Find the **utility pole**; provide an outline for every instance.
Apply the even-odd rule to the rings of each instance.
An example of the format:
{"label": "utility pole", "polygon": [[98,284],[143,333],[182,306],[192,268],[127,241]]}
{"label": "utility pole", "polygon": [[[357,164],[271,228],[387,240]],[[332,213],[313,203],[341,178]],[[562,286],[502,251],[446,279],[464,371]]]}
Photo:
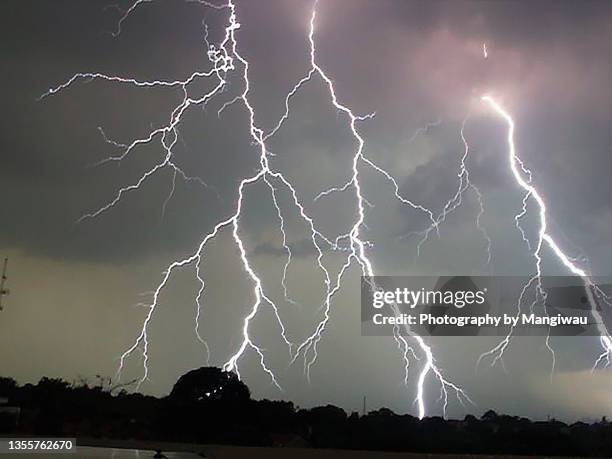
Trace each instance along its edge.
{"label": "utility pole", "polygon": [[362,416],[365,416],[366,414],[366,396],[364,396],[363,399],[363,403]]}
{"label": "utility pole", "polygon": [[4,310],[3,309],[2,300],[4,296],[9,294],[9,290],[5,288],[5,284],[7,279],[7,274],[8,258],[5,258],[4,260],[2,272],[2,276],[0,280],[0,311]]}

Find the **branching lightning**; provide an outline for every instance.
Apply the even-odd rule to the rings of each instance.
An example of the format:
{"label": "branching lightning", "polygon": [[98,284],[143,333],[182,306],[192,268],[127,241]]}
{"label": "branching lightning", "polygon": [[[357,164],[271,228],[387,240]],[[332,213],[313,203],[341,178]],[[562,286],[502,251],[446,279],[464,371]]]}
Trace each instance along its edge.
{"label": "branching lightning", "polygon": [[475,225],[482,235],[485,241],[486,255],[486,264],[489,264],[491,260],[491,248],[492,242],[485,228],[481,223],[481,219],[485,211],[485,208],[482,194],[479,189],[470,179],[469,169],[467,166],[467,161],[470,150],[469,144],[465,135],[465,130],[466,124],[469,119],[469,113],[461,124],[460,135],[463,147],[464,147],[459,166],[457,189],[453,196],[447,201],[439,215],[433,220],[433,224],[423,231],[415,234],[422,236],[417,245],[417,256],[420,255],[423,245],[429,240],[431,233],[435,231],[439,235],[439,226],[444,223],[449,215],[460,207],[463,202],[463,197],[467,191],[472,191],[478,203],[479,209],[478,213],[475,219]]}
{"label": "branching lightning", "polygon": [[[593,317],[600,333],[600,341],[603,351],[595,363],[595,367],[604,360],[609,364],[612,351],[612,338],[606,328],[599,312],[600,302],[608,303],[606,294],[594,284],[590,276],[586,271],[575,264],[572,260],[560,247],[548,231],[547,212],[545,201],[537,190],[532,184],[532,175],[517,154],[514,137],[515,125],[513,118],[505,108],[495,99],[489,95],[484,95],[481,100],[490,106],[493,111],[506,122],[508,127],[507,136],[508,160],[512,174],[517,183],[525,192],[520,213],[515,218],[518,227],[534,258],[536,272],[522,290],[518,300],[518,313],[520,313],[522,301],[527,291],[532,285],[536,285],[536,296],[535,303],[539,299],[546,302],[546,295],[541,286],[543,249],[546,245],[558,260],[573,274],[580,277],[584,284]],[[534,247],[529,241],[519,224],[520,219],[527,213],[527,203],[530,198],[535,200],[539,213],[539,221],[538,236]],[[479,361],[486,357],[493,357],[492,364],[500,360],[511,340],[513,329],[511,328],[507,336],[494,348],[480,356]],[[549,335],[545,343],[552,354],[554,370],[555,355],[549,341]]]}
{"label": "branching lightning", "polygon": [[[257,124],[256,110],[251,101],[250,65],[239,50],[237,34],[240,24],[234,0],[219,5],[202,0],[186,0],[206,8],[212,8],[228,15],[223,37],[219,44],[210,44],[206,28],[205,40],[209,69],[196,71],[181,80],[141,80],[92,72],[79,73],[43,94],[41,99],[58,94],[81,81],[97,80],[140,88],[163,88],[177,90],[181,93],[180,102],[169,111],[166,125],[152,129],[145,135],[126,143],[109,138],[103,129],[99,128],[105,142],[121,152],[100,162],[122,161],[136,149],[159,141],[165,153],[162,159],[133,182],[120,188],[106,204],[82,216],[79,221],[97,217],[110,210],[130,193],[140,189],[153,176],[164,169],[172,172],[171,190],[162,206],[162,215],[174,192],[177,178],[197,182],[210,191],[214,191],[201,178],[188,176],[174,161],[174,150],[180,136],[179,128],[186,113],[195,107],[206,106],[213,98],[222,100],[218,115],[236,105],[248,113],[248,133],[258,152],[259,167],[253,174],[242,179],[237,186],[237,199],[233,210],[203,235],[197,248],[184,258],[173,261],[165,270],[161,280],[153,292],[140,331],[133,342],[120,357],[117,378],[121,378],[127,359],[141,352],[143,366],[139,386],[149,378],[149,328],[159,306],[160,297],[176,270],[190,266],[194,268],[199,286],[195,300],[194,332],[205,350],[207,363],[210,358],[210,348],[199,330],[205,307],[206,280],[202,272],[208,246],[222,232],[229,232],[237,248],[243,270],[252,287],[252,302],[242,321],[241,342],[223,365],[223,370],[236,372],[240,377],[239,364],[247,352],[252,352],[273,384],[281,390],[279,378],[268,363],[264,350],[257,343],[250,325],[263,307],[271,307],[291,364],[302,358],[304,372],[309,381],[319,353],[319,347],[331,318],[332,306],[350,268],[355,264],[365,277],[372,278],[376,272],[368,251],[372,243],[363,237],[369,203],[361,172],[366,168],[382,176],[397,201],[423,214],[430,224],[420,232],[417,253],[446,220],[448,215],[460,207],[467,192],[472,193],[479,207],[474,223],[485,241],[486,263],[491,262],[491,240],[481,220],[485,211],[484,198],[480,190],[470,179],[468,164],[470,149],[465,130],[470,114],[462,121],[460,133],[463,150],[459,163],[457,189],[438,214],[402,195],[396,177],[365,155],[365,140],[360,131],[360,124],[374,117],[374,113],[357,115],[339,99],[333,80],[318,62],[315,36],[317,12],[315,0],[309,24],[309,69],[287,94],[284,101],[284,112],[273,128],[266,132]],[[323,234],[290,180],[271,165],[267,141],[276,135],[290,117],[292,101],[304,86],[316,81],[326,88],[331,105],[345,119],[355,144],[351,162],[347,167],[345,181],[319,193],[315,201],[334,193],[351,192],[355,203],[355,216],[347,233],[332,236]],[[255,184],[264,184],[270,192],[270,203],[275,209],[286,257],[280,281],[285,301],[294,304],[287,281],[287,274],[293,256],[287,232],[286,220],[278,198],[279,193],[286,193],[309,232],[309,238],[316,253],[314,268],[322,275],[324,282],[321,307],[324,316],[302,342],[294,342],[282,318],[281,309],[272,298],[253,265],[242,237],[240,223],[248,190]],[[540,300],[546,300],[541,284],[543,250],[546,245],[569,271],[583,279],[595,319],[600,324],[602,353],[594,364],[610,363],[612,356],[612,338],[605,328],[598,311],[598,301],[607,301],[605,294],[594,285],[588,274],[563,252],[548,231],[545,202],[532,183],[532,175],[516,152],[514,141],[514,120],[502,105],[490,95],[484,95],[481,100],[507,123],[508,162],[517,185],[524,191],[521,212],[515,216],[515,223],[535,261],[536,273],[523,289],[518,300],[518,311],[529,288],[535,287]],[[429,377],[439,385],[442,408],[445,414],[451,393],[462,403],[472,402],[462,388],[448,379],[437,365],[432,348],[423,338],[407,328],[403,332],[396,327],[394,337],[403,360],[404,382],[408,384],[408,372],[413,361],[420,362],[416,388],[416,401],[419,418],[427,414],[425,388]],[[520,221],[527,216],[529,200],[535,201],[539,210],[539,228],[537,241],[531,242]],[[493,365],[501,359],[512,337],[512,330],[496,347],[480,356],[480,360],[491,357]],[[122,13],[113,35],[119,35],[128,18],[140,7],[154,0],[138,0]],[[241,93],[229,100],[222,99],[229,81],[233,76],[241,82]],[[327,250],[342,257],[341,267],[334,273],[323,261]],[[212,81],[211,90],[202,95],[191,95],[192,84],[202,80]],[[420,133],[440,123],[435,122],[416,132],[411,141]],[[483,57],[488,58],[487,45],[483,44]]]}

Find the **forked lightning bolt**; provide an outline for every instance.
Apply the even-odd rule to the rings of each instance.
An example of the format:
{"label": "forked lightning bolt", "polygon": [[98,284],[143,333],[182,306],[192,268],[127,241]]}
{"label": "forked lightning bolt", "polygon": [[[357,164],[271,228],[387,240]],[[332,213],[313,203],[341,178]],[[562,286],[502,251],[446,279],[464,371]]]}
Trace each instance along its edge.
{"label": "forked lightning bolt", "polygon": [[[573,274],[580,277],[584,285],[591,311],[599,332],[601,344],[603,351],[595,363],[596,367],[603,359],[609,365],[612,354],[612,338],[606,327],[599,311],[603,302],[610,306],[607,296],[593,281],[588,273],[574,262],[560,247],[548,231],[547,212],[545,201],[532,183],[532,174],[517,154],[514,137],[515,129],[515,123],[509,112],[495,99],[489,95],[484,95],[481,99],[500,117],[504,120],[508,127],[507,134],[508,161],[510,169],[515,180],[525,193],[522,203],[522,210],[514,219],[535,260],[535,274],[527,283],[522,290],[517,303],[517,314],[520,314],[522,302],[529,288],[533,285],[536,289],[536,295],[534,303],[539,299],[545,303],[546,295],[541,286],[543,249],[547,246],[556,258]],[[531,244],[518,222],[527,214],[528,199],[533,199],[537,204],[539,222],[537,239],[535,245]],[[514,330],[512,327],[507,336],[494,348],[480,356],[479,361],[487,357],[493,357],[492,364],[500,360],[510,342]],[[553,370],[555,358],[548,336],[545,343],[553,355]]]}
{"label": "forked lightning bolt", "polygon": [[[311,368],[317,359],[320,345],[331,317],[333,303],[351,266],[357,265],[364,277],[371,279],[377,274],[368,253],[371,242],[363,238],[368,203],[361,177],[363,168],[372,169],[383,178],[397,201],[423,214],[430,223],[419,234],[418,252],[449,215],[460,207],[467,192],[472,192],[480,207],[475,222],[486,243],[486,264],[491,260],[491,240],[480,220],[485,210],[482,192],[471,182],[467,162],[470,150],[465,130],[469,115],[462,122],[460,134],[463,151],[459,165],[457,189],[438,214],[404,197],[394,176],[367,157],[364,150],[365,141],[358,127],[375,114],[357,115],[339,99],[332,80],[318,62],[315,34],[317,12],[315,0],[308,33],[310,67],[306,75],[298,81],[285,98],[284,112],[273,128],[266,132],[257,124],[255,109],[251,102],[250,64],[239,51],[237,35],[240,25],[234,0],[220,5],[201,0],[186,0],[206,8],[212,8],[227,16],[222,40],[217,44],[209,43],[207,28],[204,40],[209,69],[195,71],[183,79],[167,81],[161,80],[144,81],[99,73],[80,73],[43,94],[41,98],[51,96],[69,88],[79,81],[99,80],[142,88],[163,88],[180,90],[180,102],[169,111],[166,124],[128,143],[114,141],[100,128],[104,141],[121,152],[100,162],[121,161],[137,149],[159,140],[165,152],[164,157],[132,183],[121,187],[107,204],[82,216],[80,220],[96,217],[111,209],[129,193],[139,189],[153,176],[164,169],[172,172],[172,185],[170,193],[162,205],[162,213],[174,191],[177,178],[197,182],[212,191],[201,178],[188,176],[174,161],[174,150],[180,137],[179,128],[186,113],[195,107],[204,106],[220,98],[219,115],[237,105],[248,114],[248,130],[252,143],[257,147],[259,167],[253,174],[242,179],[237,188],[237,200],[231,213],[216,223],[190,255],[169,264],[155,289],[140,331],[131,346],[121,355],[117,375],[119,379],[127,361],[136,352],[142,353],[143,370],[139,385],[149,378],[149,327],[159,306],[160,298],[174,271],[193,265],[199,286],[195,300],[195,334],[204,347],[208,361],[211,351],[199,330],[204,309],[206,282],[201,270],[208,245],[223,231],[230,232],[246,276],[252,285],[252,302],[242,322],[240,343],[223,365],[223,370],[236,372],[240,376],[239,363],[248,351],[253,352],[273,384],[280,388],[277,376],[268,364],[263,349],[256,344],[251,325],[263,306],[271,308],[291,363],[302,358],[304,371],[309,381]],[[291,113],[290,108],[294,97],[306,84],[313,84],[316,80],[327,89],[330,103],[346,120],[356,146],[351,161],[346,170],[346,180],[318,194],[315,201],[336,192],[351,192],[355,200],[356,214],[347,233],[336,235],[323,234],[290,180],[272,166],[267,141],[283,128]],[[294,342],[282,318],[281,310],[268,293],[268,289],[254,268],[241,234],[240,222],[248,189],[257,183],[265,185],[270,193],[270,202],[276,212],[286,258],[280,282],[286,303],[293,303],[287,283],[287,273],[292,261],[292,250],[286,230],[286,221],[279,199],[280,194],[287,195],[309,232],[309,238],[316,253],[314,268],[322,275],[325,286],[321,295],[322,319],[302,342]],[[524,191],[522,211],[515,218],[515,223],[536,261],[536,274],[525,287],[519,299],[519,310],[523,296],[533,284],[544,297],[540,284],[542,251],[545,244],[569,270],[583,279],[594,316],[598,316],[597,301],[607,301],[605,295],[593,283],[588,275],[563,252],[548,232],[545,203],[532,184],[532,177],[514,149],[514,120],[495,99],[487,95],[482,98],[508,125],[509,166],[517,183]],[[436,363],[431,346],[408,327],[403,331],[395,327],[394,337],[403,359],[404,381],[408,385],[408,371],[413,359],[421,363],[417,378],[416,401],[419,418],[427,414],[425,387],[429,377],[439,384],[442,407],[445,414],[450,392],[462,403],[471,401],[462,388],[447,379]],[[526,217],[528,202],[535,199],[539,209],[540,226],[536,244],[530,241],[520,224],[522,218]],[[596,363],[610,363],[612,356],[612,340],[599,316],[603,352]],[[118,35],[128,19],[139,7],[153,0],[138,0],[122,13],[114,35]],[[512,330],[500,344],[479,358],[493,356],[493,363],[501,358],[513,335]],[[192,96],[192,85],[201,80],[212,80],[212,90],[202,95]],[[325,265],[325,257],[327,252],[342,257],[341,267],[335,273]],[[233,77],[240,82],[241,93],[228,100],[222,99]],[[483,45],[484,58],[488,58],[487,47]],[[393,306],[394,313],[399,314],[398,306]],[[378,287],[370,280],[373,289]]]}
{"label": "forked lightning bolt", "polygon": [[[311,68],[307,75],[290,92],[286,102],[286,110],[289,105],[289,99],[307,82],[316,74],[322,79],[327,86],[334,106],[338,111],[345,114],[349,120],[349,126],[357,144],[352,164],[352,174],[343,186],[333,188],[319,195],[319,197],[334,191],[344,191],[353,188],[357,201],[358,215],[349,233],[350,241],[350,252],[337,278],[333,288],[329,293],[325,302],[325,316],[316,328],[315,332],[302,343],[295,354],[311,351],[312,356],[306,364],[307,371],[317,358],[317,345],[330,318],[331,297],[340,287],[340,281],[353,260],[360,266],[363,275],[371,278],[375,276],[375,271],[367,253],[367,242],[361,239],[360,232],[365,219],[365,198],[360,179],[360,166],[367,166],[382,174],[392,185],[395,197],[403,203],[426,213],[433,225],[437,224],[431,211],[400,196],[398,184],[392,176],[365,156],[363,151],[365,142],[357,127],[357,123],[367,117],[357,116],[347,107],[340,102],[337,96],[333,82],[317,62],[314,36],[316,15],[316,8],[311,15],[309,39]],[[446,379],[436,364],[431,348],[423,339],[407,328],[407,334],[415,339],[425,358],[425,362],[418,379],[416,400],[418,404],[419,417],[424,417],[426,413],[424,398],[424,386],[428,373],[433,372],[440,385],[444,402],[443,409],[445,413],[448,399],[447,389],[453,389],[460,402],[471,401],[461,388]],[[405,360],[405,371],[409,365],[409,354],[414,352],[400,333],[396,333],[395,337],[399,345]],[[282,119],[288,119],[288,110]],[[399,314],[396,306],[394,313]]]}
{"label": "forked lightning bolt", "polygon": [[[317,359],[319,345],[329,320],[333,299],[342,286],[342,280],[352,263],[358,264],[364,276],[373,277],[375,272],[367,253],[370,242],[362,239],[360,232],[365,221],[365,206],[367,202],[360,181],[360,167],[370,167],[389,181],[394,196],[404,204],[425,213],[434,228],[439,223],[431,211],[401,196],[398,185],[393,176],[364,155],[364,142],[357,125],[375,115],[358,116],[339,101],[332,80],[319,65],[316,58],[315,33],[316,7],[311,16],[309,38],[311,67],[307,75],[298,82],[285,99],[285,112],[273,129],[266,133],[257,126],[255,111],[250,101],[249,62],[239,53],[236,32],[240,27],[234,2],[230,1],[223,5],[214,5],[203,1],[195,2],[207,7],[228,10],[228,19],[223,40],[217,46],[209,44],[206,37],[208,59],[212,68],[205,71],[198,71],[181,80],[167,81],[158,80],[142,81],[98,73],[79,73],[64,83],[46,92],[42,97],[53,95],[73,85],[76,81],[97,79],[145,88],[178,88],[182,94],[182,100],[169,114],[168,123],[127,144],[110,139],[100,130],[107,143],[122,150],[121,155],[108,157],[105,161],[121,161],[135,149],[159,139],[166,153],[163,159],[144,173],[133,183],[121,188],[110,202],[96,210],[84,215],[81,219],[96,217],[113,207],[128,193],[140,188],[149,178],[162,169],[169,168],[173,171],[172,193],[177,175],[186,180],[200,180],[188,176],[173,162],[173,150],[179,137],[178,128],[184,115],[190,108],[207,104],[212,99],[222,94],[231,75],[238,72],[244,86],[241,94],[222,104],[218,114],[235,104],[241,104],[249,116],[249,134],[258,147],[260,168],[255,174],[242,180],[238,187],[238,199],[233,213],[215,225],[191,255],[169,265],[155,291],[141,330],[134,342],[121,356],[118,372],[119,378],[128,357],[139,349],[143,356],[143,373],[140,384],[147,380],[149,373],[149,327],[159,303],[159,298],[175,270],[193,264],[200,287],[197,294],[195,332],[209,356],[208,346],[198,330],[202,313],[205,282],[200,269],[207,245],[223,230],[229,229],[238,248],[244,270],[253,285],[253,303],[242,324],[242,342],[234,354],[229,357],[223,367],[227,371],[234,371],[239,374],[238,363],[248,349],[252,350],[258,356],[261,366],[276,386],[280,388],[275,374],[268,366],[262,349],[255,344],[250,328],[251,322],[264,304],[272,307],[292,362],[301,356],[304,360],[304,372],[310,378],[310,369]],[[349,232],[333,237],[324,236],[317,228],[290,181],[279,171],[273,169],[270,164],[266,141],[277,133],[290,115],[289,107],[292,97],[316,75],[327,88],[331,102],[337,111],[344,115],[357,145],[346,183],[320,194],[319,198],[333,191],[353,190],[356,201],[357,215]],[[286,300],[291,301],[286,282],[287,271],[292,256],[285,231],[285,221],[277,197],[280,191],[288,192],[301,217],[310,229],[310,239],[317,252],[316,267],[323,275],[326,285],[322,301],[324,316],[311,335],[297,346],[290,341],[278,307],[266,293],[263,283],[253,268],[240,233],[239,221],[243,211],[244,198],[247,188],[258,182],[264,182],[270,190],[272,203],[277,211],[283,243],[287,256],[281,282]],[[424,395],[427,376],[432,372],[440,384],[444,411],[448,401],[447,389],[453,390],[461,402],[469,399],[462,389],[446,379],[436,364],[431,348],[422,338],[407,330],[411,338],[415,340],[423,356],[424,363],[418,378],[417,399],[420,418],[426,415]],[[334,276],[323,264],[324,253],[327,249],[343,254],[345,262]],[[406,338],[396,329],[395,338],[403,355],[406,378],[411,356],[418,358]],[[189,96],[190,84],[196,81],[211,78],[217,81],[211,91],[199,97]],[[121,33],[121,26],[138,7],[150,1],[141,0],[136,2],[121,16],[116,34]]]}
{"label": "forked lightning bolt", "polygon": [[486,253],[487,254],[485,263],[489,264],[491,260],[491,248],[492,242],[485,228],[481,222],[482,217],[485,211],[483,196],[479,189],[470,179],[469,169],[467,164],[470,148],[465,133],[466,124],[469,119],[469,113],[462,122],[460,132],[460,136],[463,147],[463,153],[461,157],[459,167],[457,188],[455,192],[445,204],[439,215],[433,220],[433,224],[423,231],[414,233],[421,237],[417,245],[417,256],[420,255],[423,245],[429,240],[430,236],[434,231],[439,235],[439,226],[446,221],[447,217],[461,206],[463,202],[463,198],[467,191],[472,191],[478,203],[479,209],[475,221],[475,225],[484,238]]}

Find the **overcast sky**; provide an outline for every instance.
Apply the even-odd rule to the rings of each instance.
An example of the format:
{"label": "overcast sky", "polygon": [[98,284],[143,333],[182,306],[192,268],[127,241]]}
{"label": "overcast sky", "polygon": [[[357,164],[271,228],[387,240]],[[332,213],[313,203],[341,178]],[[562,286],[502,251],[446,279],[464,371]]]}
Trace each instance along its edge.
{"label": "overcast sky", "polygon": [[[238,183],[259,168],[259,152],[249,136],[247,111],[238,103],[216,116],[220,107],[244,89],[239,75],[230,78],[226,91],[204,107],[191,107],[184,116],[174,154],[177,165],[209,186],[177,178],[175,191],[162,212],[172,187],[172,170],[165,167],[103,215],[77,223],[80,217],[112,201],[118,189],[134,182],[164,157],[159,140],[134,150],[125,161],[91,166],[122,151],[106,143],[100,129],[116,142],[129,143],[165,123],[183,95],[177,88],[146,89],[101,81],[79,81],[61,93],[38,101],[39,96],[79,72],[99,72],[144,80],[183,79],[196,70],[208,70],[203,20],[213,43],[222,39],[228,13],[195,3],[155,0],[139,5],[113,36],[122,13],[108,1],[58,1],[12,0],[1,2],[3,115],[0,172],[0,255],[9,256],[9,295],[0,318],[0,372],[26,383],[47,375],[71,379],[115,374],[119,357],[138,335],[152,293],[170,262],[193,252],[203,236],[235,209]],[[469,112],[465,133],[471,147],[468,163],[473,181],[483,192],[485,211],[481,221],[491,237],[492,262],[486,265],[486,242],[474,224],[479,207],[471,194],[417,257],[415,232],[426,228],[427,218],[395,201],[390,183],[364,167],[362,187],[370,204],[362,236],[374,243],[369,254],[378,274],[529,274],[534,264],[513,223],[523,197],[507,167],[506,126],[478,101],[482,93],[492,91],[515,116],[517,148],[548,205],[552,233],[570,254],[587,257],[592,273],[609,277],[612,252],[612,155],[610,150],[612,113],[612,3],[605,1],[428,1],[320,0],[315,38],[320,65],[333,80],[340,101],[358,114],[377,114],[359,125],[367,155],[398,178],[401,194],[439,213],[455,191],[462,148],[460,127]],[[330,321],[308,384],[300,361],[292,365],[270,308],[263,307],[251,326],[252,337],[262,348],[284,391],[279,393],[259,366],[258,356],[248,350],[240,361],[241,374],[256,397],[285,398],[304,406],[332,403],[357,411],[365,394],[370,408],[382,406],[413,414],[416,376],[422,362],[413,361],[408,388],[403,385],[403,362],[392,338],[360,336],[359,269],[354,265],[334,302]],[[600,350],[596,338],[556,338],[557,370],[550,382],[550,357],[541,338],[517,338],[506,355],[506,370],[484,366],[475,372],[476,358],[496,341],[473,338],[431,339],[439,367],[476,402],[467,411],[478,414],[488,409],[527,416],[572,419],[612,414],[609,371],[589,371]],[[292,100],[290,120],[268,143],[271,165],[287,176],[322,232],[333,237],[349,230],[355,218],[356,200],[352,191],[313,201],[319,192],[348,181],[355,144],[345,117],[335,110],[323,81],[314,77]],[[248,188],[239,229],[255,269],[277,303],[291,339],[300,343],[320,321],[324,284],[306,228],[286,192],[278,194],[294,259],[288,271],[288,289],[298,304],[285,303],[280,280],[286,257],[270,190],[262,183]],[[239,51],[249,62],[250,98],[259,128],[269,131],[284,112],[284,97],[309,68],[308,30],[312,1],[237,1]],[[196,278],[191,266],[171,276],[150,326],[150,377],[142,390],[165,395],[182,372],[206,364],[206,352],[194,333]],[[230,231],[225,229],[205,251],[202,272],[207,282],[200,332],[210,345],[210,365],[222,365],[240,346],[242,321],[254,298]],[[439,387],[431,377],[425,385],[430,414],[440,414]],[[142,361],[136,354],[126,362],[125,380],[142,375]],[[547,274],[567,274],[548,254],[544,264]],[[325,253],[325,264],[337,272],[343,254]],[[190,95],[202,95],[211,84],[200,80],[189,87]],[[466,411],[452,399],[448,415],[462,417]],[[490,58],[483,60],[482,43],[486,42]],[[527,217],[525,226],[532,229],[536,219]]]}

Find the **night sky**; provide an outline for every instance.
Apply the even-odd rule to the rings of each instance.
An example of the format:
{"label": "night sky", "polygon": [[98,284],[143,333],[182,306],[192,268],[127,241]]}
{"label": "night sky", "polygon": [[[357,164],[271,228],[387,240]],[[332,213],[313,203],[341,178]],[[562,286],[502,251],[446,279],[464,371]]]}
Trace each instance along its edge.
{"label": "night sky", "polygon": [[[184,116],[173,155],[178,167],[207,184],[177,178],[172,197],[173,170],[164,167],[104,214],[78,222],[80,217],[111,202],[120,188],[133,183],[165,156],[159,139],[133,150],[124,161],[94,165],[122,150],[106,143],[103,135],[126,144],[167,123],[182,94],[179,88],[141,88],[98,80],[80,80],[58,94],[39,100],[42,94],[80,72],[96,72],[145,80],[176,80],[208,68],[203,20],[213,44],[222,40],[228,13],[193,2],[155,0],[142,2],[121,24],[121,34],[114,35],[123,12],[108,1],[5,0],[0,7],[3,93],[0,176],[0,255],[10,257],[6,309],[0,313],[0,373],[25,383],[45,375],[73,379],[115,375],[119,357],[137,337],[154,290],[170,262],[193,253],[202,237],[235,209],[238,183],[259,169],[259,151],[249,135],[247,110],[238,102],[217,115],[221,106],[244,91],[240,70],[228,78],[226,90],[204,106],[190,107]],[[570,254],[587,258],[591,273],[610,277],[612,210],[612,90],[612,4],[607,1],[461,1],[321,0],[317,6],[316,41],[318,62],[333,80],[340,101],[359,115],[376,114],[358,125],[366,155],[395,176],[402,195],[439,213],[456,190],[458,165],[464,148],[459,132],[466,116],[470,177],[483,193],[485,210],[481,221],[492,239],[492,261],[486,265],[486,242],[474,224],[479,207],[470,193],[417,257],[415,232],[427,228],[427,218],[395,200],[390,182],[366,167],[361,180],[369,206],[362,236],[374,244],[368,253],[379,275],[525,275],[533,272],[533,261],[513,223],[523,198],[507,167],[506,126],[478,101],[483,92],[493,92],[515,116],[517,151],[533,172],[534,182],[548,204],[551,232]],[[354,263],[336,300],[308,383],[300,359],[293,365],[270,307],[263,305],[250,330],[285,391],[280,393],[260,367],[258,355],[248,350],[240,361],[241,375],[256,397],[284,398],[304,407],[330,403],[358,411],[365,395],[370,409],[382,406],[415,414],[415,384],[421,362],[413,360],[408,387],[403,384],[403,362],[393,338],[360,336],[359,269]],[[478,414],[488,409],[538,418],[594,418],[612,414],[611,372],[590,370],[600,351],[597,338],[554,338],[558,366],[552,380],[543,337],[515,339],[505,357],[505,368],[475,367],[478,356],[497,342],[488,338],[435,338],[430,341],[440,368],[476,402],[467,411]],[[349,230],[355,218],[356,200],[351,191],[313,201],[320,192],[348,181],[356,144],[344,115],[335,110],[323,81],[315,77],[292,99],[290,119],[267,144],[270,163],[290,180],[321,231],[332,238]],[[285,302],[280,281],[286,256],[270,191],[261,181],[247,189],[239,230],[254,268],[277,303],[291,339],[300,343],[321,320],[324,286],[308,231],[285,190],[278,195],[293,256],[286,281],[296,304]],[[250,93],[256,124],[267,133],[283,114],[286,93],[309,71],[308,28],[313,1],[238,0],[238,48],[249,64]],[[166,394],[181,373],[207,364],[207,353],[193,331],[198,287],[193,266],[174,273],[162,294],[149,330],[149,379],[140,389],[158,395]],[[222,366],[240,345],[242,319],[252,305],[253,293],[230,229],[224,229],[205,251],[200,271],[207,282],[199,331],[210,347],[210,365]],[[439,387],[431,377],[425,386],[429,414],[440,414]],[[142,359],[136,354],[127,361],[123,380],[142,376]],[[327,251],[324,263],[336,273],[346,255]],[[543,265],[547,274],[568,274],[547,252]],[[202,79],[189,86],[190,94],[201,96],[213,83]],[[462,417],[466,410],[451,398],[448,415]],[[489,57],[483,60],[482,43],[487,42]],[[525,226],[533,229],[536,221],[528,216]]]}

